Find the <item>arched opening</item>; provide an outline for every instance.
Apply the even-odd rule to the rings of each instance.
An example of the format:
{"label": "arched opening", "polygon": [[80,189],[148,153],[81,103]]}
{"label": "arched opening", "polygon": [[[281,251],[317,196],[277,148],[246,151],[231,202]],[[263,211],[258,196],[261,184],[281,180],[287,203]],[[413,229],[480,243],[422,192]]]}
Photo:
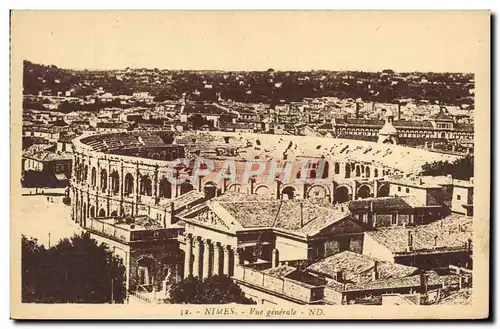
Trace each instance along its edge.
{"label": "arched opening", "polygon": [[319,161],[322,161],[323,167],[323,171],[321,176],[324,180],[325,179],[329,177],[329,162],[323,159]]}
{"label": "arched opening", "polygon": [[146,175],[141,177],[140,186],[140,194],[142,195],[151,196],[152,194],[152,183],[150,178],[148,178],[150,177]]}
{"label": "arched opening", "polygon": [[119,175],[117,171],[113,171],[111,175],[111,185],[112,193],[116,195],[117,194],[119,193],[120,185],[120,179]]}
{"label": "arched opening", "polygon": [[355,176],[358,177],[361,175],[360,168],[360,166],[356,166],[355,169]]}
{"label": "arched opening", "polygon": [[85,165],[84,168],[83,177],[83,181],[87,182],[88,176],[88,165]]}
{"label": "arched opening", "polygon": [[441,132],[441,138],[444,138],[442,139],[446,138],[446,136],[445,132]]}
{"label": "arched opening", "polygon": [[263,185],[256,188],[254,193],[258,195],[268,195],[270,194],[270,190],[268,186]]}
{"label": "arched opening", "polygon": [[364,199],[370,197],[371,190],[369,186],[367,185],[361,185],[358,189],[358,197]]}
{"label": "arched opening", "polygon": [[285,200],[291,200],[295,198],[295,188],[288,186],[283,189],[281,195],[282,193],[282,199]]}
{"label": "arched opening", "polygon": [[97,176],[96,168],[94,167],[92,167],[91,174],[91,186],[94,187],[96,186]]}
{"label": "arched opening", "polygon": [[106,192],[107,188],[108,181],[107,172],[105,169],[102,169],[100,175],[100,184],[101,190],[102,192]]}
{"label": "arched opening", "polygon": [[334,168],[334,172],[335,174],[339,174],[340,172],[340,165],[337,161],[337,163],[335,163]]}
{"label": "arched opening", "polygon": [[82,212],[83,216],[81,224],[84,227],[86,227],[87,212],[87,208],[86,203],[84,203],[82,208]]}
{"label": "arched opening", "polygon": [[384,184],[379,187],[377,196],[380,197],[385,197],[389,196],[389,186],[388,184]]}
{"label": "arched opening", "polygon": [[151,284],[152,284],[153,272],[154,267],[155,263],[154,259],[150,257],[143,257],[137,261],[137,281],[138,285],[144,288],[145,288]]}
{"label": "arched opening", "polygon": [[89,212],[89,216],[90,218],[94,218],[95,216],[95,207],[93,206],[91,206]]}
{"label": "arched opening", "polygon": [[351,167],[349,163],[346,163],[345,168],[345,178],[350,178],[351,174]]}
{"label": "arched opening", "polygon": [[110,215],[112,217],[117,217],[118,215],[117,211],[112,211]]}
{"label": "arched opening", "polygon": [[347,187],[343,186],[339,187],[335,190],[334,198],[335,202],[340,203],[346,202],[349,201],[349,191]]}
{"label": "arched opening", "polygon": [[310,198],[318,198],[325,199],[328,195],[327,189],[323,186],[319,185],[315,185],[311,187],[310,187],[307,193],[307,197]]}
{"label": "arched opening", "polygon": [[125,181],[124,192],[125,196],[130,196],[132,193],[133,195],[134,185],[134,179],[132,175],[133,174],[127,173],[125,176]]}
{"label": "arched opening", "polygon": [[210,182],[209,182],[205,184],[204,188],[205,198],[207,199],[211,199],[217,196],[217,187],[214,183]]}
{"label": "arched opening", "polygon": [[378,168],[374,169],[374,177],[378,177],[378,169],[376,169]]}
{"label": "arched opening", "polygon": [[184,182],[180,187],[180,195],[183,195],[193,190],[194,190],[194,186],[187,182]]}
{"label": "arched opening", "polygon": [[165,176],[162,176],[162,177],[159,184],[159,196],[165,198],[171,198],[172,196],[172,185]]}
{"label": "arched opening", "polygon": [[370,178],[371,173],[370,171],[370,167],[367,166],[365,170],[365,177]]}
{"label": "arched opening", "polygon": [[99,212],[98,216],[101,217],[106,217],[106,214],[104,209],[102,207],[99,211]]}
{"label": "arched opening", "polygon": [[228,187],[228,191],[239,192],[241,192],[241,185],[239,184],[234,184]]}

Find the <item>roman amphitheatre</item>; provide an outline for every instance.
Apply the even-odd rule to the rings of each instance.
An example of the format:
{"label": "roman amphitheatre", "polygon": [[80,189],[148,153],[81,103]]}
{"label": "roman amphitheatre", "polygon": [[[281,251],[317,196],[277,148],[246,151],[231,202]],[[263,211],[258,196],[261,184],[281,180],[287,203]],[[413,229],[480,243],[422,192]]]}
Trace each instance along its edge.
{"label": "roman amphitheatre", "polygon": [[[84,135],[74,139],[74,170],[71,187],[73,219],[84,227],[88,217],[138,216],[143,215],[163,220],[197,200],[203,201],[232,191],[247,194],[267,195],[274,198],[289,199],[323,198],[332,203],[341,204],[354,199],[387,196],[389,191],[387,178],[393,176],[409,179],[417,179],[423,165],[435,161],[454,161],[457,156],[397,145],[353,140],[303,136],[274,135],[249,133],[199,132],[174,133],[165,131],[129,131],[131,132]],[[252,160],[261,160],[267,163],[275,160],[280,167],[287,162],[292,164],[290,179],[285,182],[279,173],[270,178],[269,165],[259,174],[243,180],[245,165]],[[197,158],[210,159],[216,165],[213,172],[193,180],[194,165],[174,165],[179,158],[188,158],[193,164]],[[305,178],[299,163],[305,158],[310,161]],[[235,167],[223,167],[227,159],[235,160]],[[168,177],[183,178],[181,185],[171,181]],[[227,175],[219,174],[222,169]]]}

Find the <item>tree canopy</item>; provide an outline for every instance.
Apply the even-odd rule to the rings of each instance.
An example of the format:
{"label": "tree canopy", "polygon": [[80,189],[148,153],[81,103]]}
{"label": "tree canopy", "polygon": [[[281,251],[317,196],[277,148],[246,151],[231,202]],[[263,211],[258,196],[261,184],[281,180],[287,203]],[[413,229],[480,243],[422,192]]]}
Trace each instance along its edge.
{"label": "tree canopy", "polygon": [[39,245],[37,239],[29,239],[22,235],[22,301],[26,303],[108,303],[112,301],[116,303],[123,303],[126,294],[124,282],[125,278],[125,269],[120,259],[112,254],[105,245],[97,243],[87,232],[80,235],[75,235],[69,239],[60,240],[58,244],[48,249],[43,245]]}
{"label": "tree canopy", "polygon": [[458,179],[467,180],[474,176],[474,157],[469,155],[462,158],[460,158],[452,162],[444,161],[439,161],[430,163],[426,163],[422,168],[422,175],[427,176],[431,176],[452,175],[453,178]]}
{"label": "tree canopy", "polygon": [[172,285],[170,292],[170,297],[167,301],[168,303],[177,304],[226,304],[230,303],[247,304],[256,304],[252,299],[246,297],[240,287],[234,283],[232,279],[224,275],[216,275],[204,280],[200,280],[191,276],[178,283]]}

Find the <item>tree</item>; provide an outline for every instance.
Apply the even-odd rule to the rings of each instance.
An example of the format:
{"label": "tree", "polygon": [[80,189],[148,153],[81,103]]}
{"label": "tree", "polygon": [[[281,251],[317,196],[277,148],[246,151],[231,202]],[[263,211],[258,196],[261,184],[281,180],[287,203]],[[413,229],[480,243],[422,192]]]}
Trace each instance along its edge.
{"label": "tree", "polygon": [[430,163],[427,163],[422,166],[422,175],[427,176],[433,176],[452,175],[453,178],[458,179],[467,180],[474,176],[474,157],[469,155],[465,156],[456,160],[451,163],[447,161],[438,161]]}
{"label": "tree", "polygon": [[205,118],[199,114],[194,114],[188,118],[188,123],[191,125],[192,129],[199,129],[205,125],[212,126],[213,126],[211,121]]}
{"label": "tree", "polygon": [[29,239],[22,235],[22,300],[26,303],[123,303],[126,294],[124,282],[125,278],[125,268],[119,258],[113,255],[104,244],[98,245],[95,240],[90,238],[90,234],[83,233],[79,235],[75,235],[69,239],[60,240],[57,245],[47,250],[44,245],[39,245],[37,239]]}
{"label": "tree", "polygon": [[247,304],[256,304],[252,299],[246,297],[241,289],[232,279],[225,275],[216,275],[204,280],[200,280],[191,276],[178,283],[172,285],[170,292],[170,297],[167,301],[168,303],[177,304],[226,304],[230,303]]}

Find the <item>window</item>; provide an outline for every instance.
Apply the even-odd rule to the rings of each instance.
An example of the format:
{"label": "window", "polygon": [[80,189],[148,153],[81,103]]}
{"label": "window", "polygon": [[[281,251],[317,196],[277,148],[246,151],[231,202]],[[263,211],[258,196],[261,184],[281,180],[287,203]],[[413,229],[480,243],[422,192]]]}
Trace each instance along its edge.
{"label": "window", "polygon": [[364,213],[360,213],[359,216],[359,221],[364,222],[365,220],[365,214]]}
{"label": "window", "polygon": [[457,195],[457,200],[461,200],[461,195]]}
{"label": "window", "polygon": [[61,173],[64,172],[64,166],[61,164],[56,164],[55,168],[55,172],[57,173]]}
{"label": "window", "polygon": [[398,192],[401,192],[401,186],[398,186]]}
{"label": "window", "polygon": [[397,225],[397,212],[393,212],[392,215],[391,224],[393,225]]}
{"label": "window", "polygon": [[408,188],[406,188],[406,193],[409,193],[410,191],[410,189]]}

